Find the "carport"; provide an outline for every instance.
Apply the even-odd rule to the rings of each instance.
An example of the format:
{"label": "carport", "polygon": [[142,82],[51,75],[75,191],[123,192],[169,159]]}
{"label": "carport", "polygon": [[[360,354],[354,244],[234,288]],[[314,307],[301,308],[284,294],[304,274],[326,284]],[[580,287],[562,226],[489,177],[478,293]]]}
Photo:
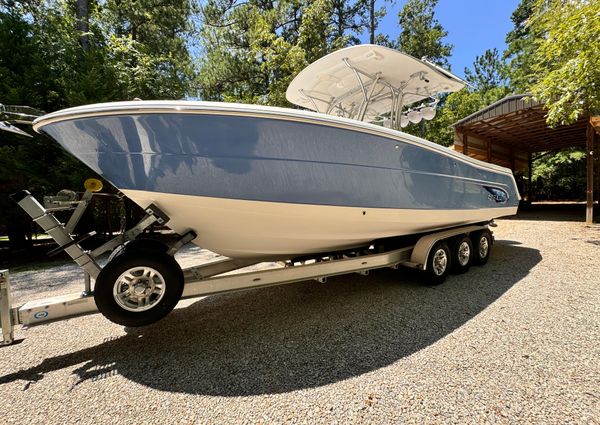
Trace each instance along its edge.
{"label": "carport", "polygon": [[594,192],[597,200],[600,176],[594,177],[594,161],[596,161],[596,170],[600,170],[598,162],[598,145],[600,138],[600,116],[583,116],[574,124],[551,128],[546,123],[546,112],[543,104],[535,100],[528,93],[509,96],[458,121],[452,125],[454,129],[454,149],[464,154],[481,160],[511,168],[513,172],[526,171],[528,176],[527,187],[520,189],[527,198],[531,200],[532,155],[536,153],[557,151],[572,147],[581,147],[587,150],[586,222],[590,224],[593,220]]}

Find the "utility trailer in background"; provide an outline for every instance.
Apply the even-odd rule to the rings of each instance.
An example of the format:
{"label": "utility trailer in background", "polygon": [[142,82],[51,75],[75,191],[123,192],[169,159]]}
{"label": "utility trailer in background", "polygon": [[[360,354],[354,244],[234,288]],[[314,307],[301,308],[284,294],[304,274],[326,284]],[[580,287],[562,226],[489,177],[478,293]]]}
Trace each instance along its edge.
{"label": "utility trailer in background", "polygon": [[[280,267],[257,271],[243,271],[233,274],[225,274],[257,263],[256,261],[238,260],[224,257],[208,263],[182,269],[173,257],[178,250],[197,236],[190,231],[169,244],[150,239],[137,238],[153,223],[165,224],[169,219],[155,204],[146,208],[146,216],[135,226],[92,251],[84,251],[71,234],[95,192],[102,186],[96,181],[88,181],[82,200],[62,205],[58,200],[53,208],[51,198],[43,207],[27,190],[14,194],[13,198],[56,242],[84,271],[84,288],[82,292],[33,301],[17,306],[12,305],[8,270],[0,271],[0,321],[3,338],[0,345],[14,344],[14,326],[32,326],[77,316],[100,312],[113,322],[128,326],[143,326],[159,320],[171,311],[180,300],[254,288],[285,284],[314,279],[325,283],[328,277],[351,273],[368,275],[370,271],[380,268],[406,266],[423,270],[425,284],[441,284],[452,270],[459,273],[467,271],[471,264],[485,264],[489,258],[493,237],[486,223],[458,227],[416,236],[411,242],[402,244],[399,240],[374,241],[372,245],[343,252],[327,253],[282,262]],[[55,217],[54,211],[74,209],[70,218],[65,225]],[[112,250],[107,265],[100,267],[96,258]],[[96,281],[92,291],[92,278]]]}

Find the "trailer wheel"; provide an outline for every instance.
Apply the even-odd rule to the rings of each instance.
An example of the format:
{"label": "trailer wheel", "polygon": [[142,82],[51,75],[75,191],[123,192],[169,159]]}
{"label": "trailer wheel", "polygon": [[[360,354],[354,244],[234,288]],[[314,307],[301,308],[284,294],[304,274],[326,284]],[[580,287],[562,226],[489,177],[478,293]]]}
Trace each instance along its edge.
{"label": "trailer wheel", "polygon": [[444,282],[450,271],[452,262],[451,253],[448,244],[444,241],[437,241],[430,251],[427,261],[425,272],[427,281],[426,283],[430,285],[438,285]]}
{"label": "trailer wheel", "polygon": [[126,250],[109,262],[101,271],[96,281],[94,289],[94,297],[96,305],[101,313],[111,321],[118,324],[131,327],[143,326],[156,322],[165,316],[174,308],[181,297],[183,290],[183,274],[180,267],[173,257],[159,251],[138,249],[131,251]]}
{"label": "trailer wheel", "polygon": [[459,274],[467,272],[471,265],[473,257],[473,245],[471,239],[467,236],[457,236],[452,242],[451,248],[452,256],[452,272]]}
{"label": "trailer wheel", "polygon": [[489,230],[485,229],[472,234],[473,251],[473,264],[478,265],[482,265],[486,264],[490,256],[493,242],[493,238],[491,233]]}

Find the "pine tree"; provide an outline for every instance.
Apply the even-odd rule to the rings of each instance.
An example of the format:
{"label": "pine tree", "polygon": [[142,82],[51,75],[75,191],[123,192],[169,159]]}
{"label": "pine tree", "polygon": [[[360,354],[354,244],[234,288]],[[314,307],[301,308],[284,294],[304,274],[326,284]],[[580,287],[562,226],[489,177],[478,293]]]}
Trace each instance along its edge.
{"label": "pine tree", "polygon": [[473,64],[473,70],[466,67],[464,71],[465,79],[472,87],[476,91],[485,92],[496,87],[504,87],[507,85],[506,70],[506,66],[500,58],[499,51],[495,48],[486,50],[484,54],[476,57]]}
{"label": "pine tree", "polygon": [[[334,48],[344,47],[349,41],[345,32],[353,27],[347,9],[338,10],[336,18],[329,0],[298,0],[278,2],[251,1],[246,3],[224,0],[209,0],[202,11],[204,25],[200,35],[204,55],[200,62],[200,71],[197,81],[200,97],[209,100],[236,101],[274,105],[288,105],[284,93],[294,76],[309,64],[328,53]],[[337,29],[331,22],[338,22]]]}
{"label": "pine tree", "polygon": [[409,0],[402,9],[399,14],[399,24],[401,28],[400,34],[397,40],[397,48],[403,52],[411,55],[419,59],[426,58],[430,61],[446,68],[449,68],[448,57],[451,56],[453,46],[448,43],[444,43],[443,40],[448,34],[447,32],[435,17],[435,8],[437,4],[438,0]]}

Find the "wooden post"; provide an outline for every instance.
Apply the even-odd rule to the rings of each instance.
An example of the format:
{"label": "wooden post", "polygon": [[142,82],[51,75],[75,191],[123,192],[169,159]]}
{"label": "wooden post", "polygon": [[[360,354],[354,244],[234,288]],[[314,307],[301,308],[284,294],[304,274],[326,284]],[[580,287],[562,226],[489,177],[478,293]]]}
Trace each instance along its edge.
{"label": "wooden post", "polygon": [[594,194],[595,202],[600,202],[600,136],[598,132],[600,131],[600,127],[597,126],[593,128],[597,131],[594,132],[594,151],[595,153],[594,158],[595,162],[594,169],[596,172],[594,183],[595,183]]}
{"label": "wooden post", "polygon": [[510,148],[510,167],[514,174],[515,168],[515,156],[513,148]]}
{"label": "wooden post", "polygon": [[486,141],[487,149],[487,162],[491,163],[492,159],[492,151],[490,139]]}
{"label": "wooden post", "polygon": [[593,178],[594,142],[594,128],[589,120],[587,128],[586,153],[587,159],[587,176],[586,199],[586,224],[593,224],[593,204],[594,200],[593,191],[594,193]]}
{"label": "wooden post", "polygon": [[466,133],[464,133],[463,136],[463,153],[464,155],[468,155],[468,137]]}
{"label": "wooden post", "polygon": [[532,171],[533,163],[532,159],[532,155],[531,151],[528,155],[528,198],[527,203],[531,205],[532,199]]}

